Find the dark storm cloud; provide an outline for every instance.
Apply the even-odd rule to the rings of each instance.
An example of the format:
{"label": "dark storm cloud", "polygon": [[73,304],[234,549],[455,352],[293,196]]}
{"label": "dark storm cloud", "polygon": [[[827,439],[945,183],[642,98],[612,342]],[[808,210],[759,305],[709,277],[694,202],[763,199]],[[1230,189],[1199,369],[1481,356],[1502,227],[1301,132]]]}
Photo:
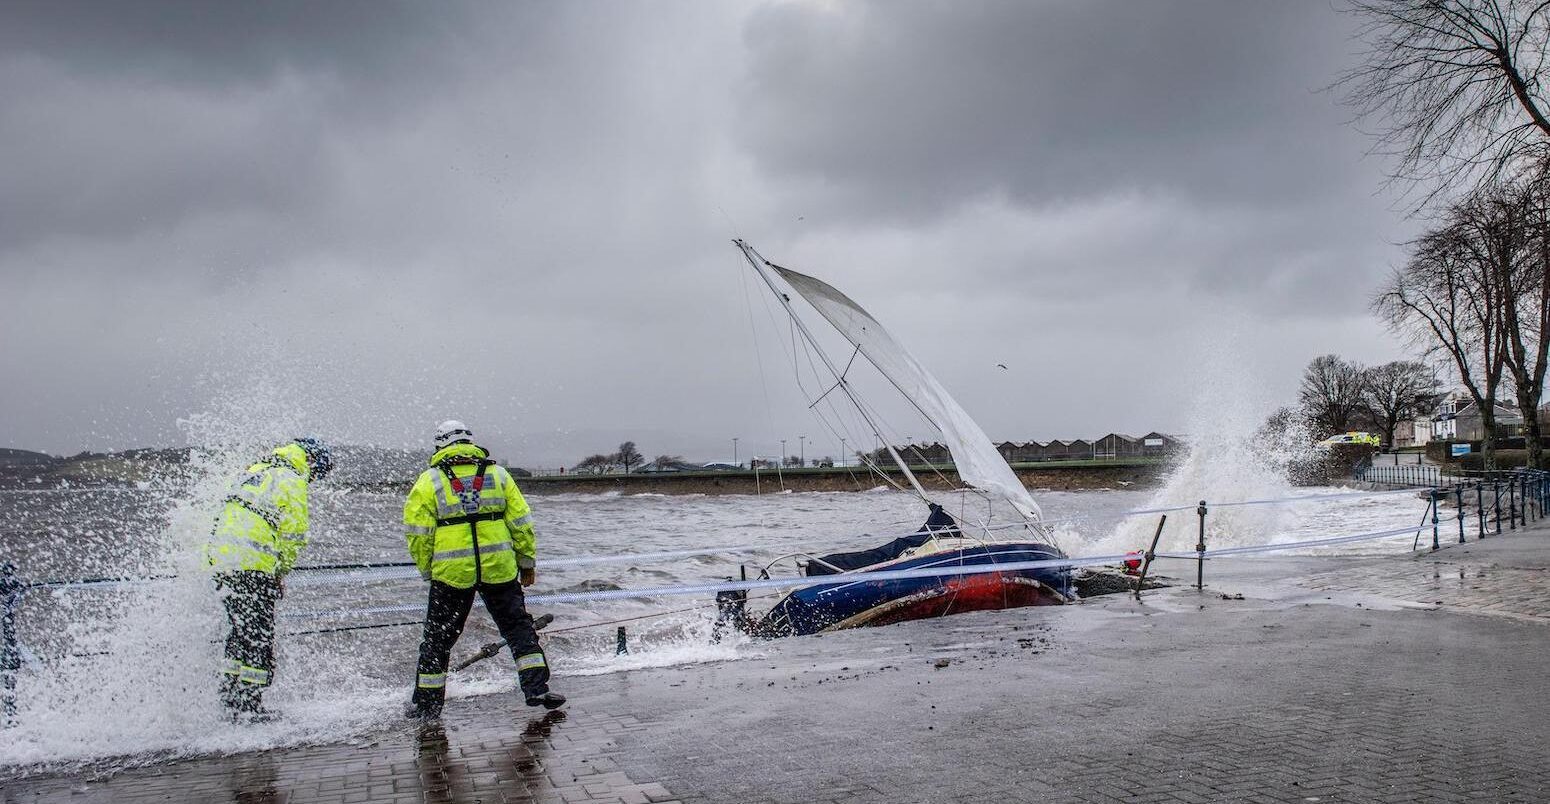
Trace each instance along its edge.
{"label": "dark storm cloud", "polygon": [[746,31],[750,62],[738,135],[771,175],[819,178],[840,198],[835,214],[929,217],[972,197],[998,191],[1027,204],[1079,199],[1126,189],[1169,188],[1204,200],[1254,204],[1309,197],[1343,181],[1344,160],[1322,158],[1350,140],[1332,96],[1318,93],[1346,54],[1348,22],[1322,4],[1263,0],[1177,3],[1109,1],[1051,2],[774,4],[756,12]]}
{"label": "dark storm cloud", "polygon": [[72,71],[114,81],[130,78],[206,88],[228,88],[234,84],[266,84],[285,71],[314,74],[353,83],[375,84],[411,80],[456,53],[459,40],[468,35],[472,6],[465,4],[400,2],[395,0],[340,0],[328,2],[202,2],[198,0],[156,0],[152,2],[82,2],[78,0],[12,0],[0,14],[0,49],[13,56],[29,54],[67,66]]}
{"label": "dark storm cloud", "polygon": [[[0,20],[0,146],[7,153],[27,156],[0,161],[0,249],[22,250],[55,236],[114,238],[167,228],[208,217],[287,219],[303,234],[327,238],[307,226],[341,203],[338,169],[354,138],[404,125],[430,98],[466,84],[469,48],[503,50],[509,64],[521,62],[554,15],[539,6],[508,16],[492,6],[502,23],[498,41],[491,39],[473,5],[396,2],[203,3],[170,1],[141,3],[27,2],[5,4]],[[286,250],[271,238],[271,253]]]}
{"label": "dark storm cloud", "polygon": [[[0,442],[65,451],[206,437],[212,425],[260,439],[304,429],[342,440],[418,445],[436,420],[465,417],[501,451],[526,443],[551,465],[612,448],[629,432],[663,434],[641,449],[715,458],[732,435],[761,454],[813,427],[767,320],[727,239],[745,235],[773,259],[827,278],[893,325],[998,438],[1068,437],[1183,427],[1198,378],[1178,370],[1224,310],[1252,318],[1231,340],[1276,383],[1321,351],[1382,356],[1364,299],[1404,232],[1375,190],[1381,173],[1322,86],[1339,73],[1348,22],[1321,3],[750,3],[11,3],[0,6],[0,318]],[[942,337],[921,339],[907,326],[928,309]]]}

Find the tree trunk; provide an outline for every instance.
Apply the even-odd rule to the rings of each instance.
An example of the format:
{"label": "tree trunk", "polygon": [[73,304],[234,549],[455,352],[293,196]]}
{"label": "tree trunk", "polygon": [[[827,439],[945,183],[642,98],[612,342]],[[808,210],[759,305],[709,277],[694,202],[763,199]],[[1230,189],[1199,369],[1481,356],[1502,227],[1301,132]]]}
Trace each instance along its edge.
{"label": "tree trunk", "polygon": [[1531,390],[1526,390],[1520,387],[1517,393],[1520,411],[1524,419],[1524,432],[1526,452],[1526,466],[1537,469],[1543,468],[1543,452],[1541,442],[1541,427],[1537,413],[1537,400]]}
{"label": "tree trunk", "polygon": [[1496,419],[1494,413],[1494,402],[1480,408],[1482,424],[1482,466],[1485,471],[1494,471],[1496,467],[1495,460],[1495,439]]}

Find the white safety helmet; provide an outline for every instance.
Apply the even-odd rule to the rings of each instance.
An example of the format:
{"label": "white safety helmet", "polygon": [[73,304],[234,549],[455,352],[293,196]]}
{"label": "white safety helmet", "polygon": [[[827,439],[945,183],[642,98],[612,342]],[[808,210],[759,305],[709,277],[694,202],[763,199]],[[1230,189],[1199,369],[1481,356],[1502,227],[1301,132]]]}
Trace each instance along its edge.
{"label": "white safety helmet", "polygon": [[455,443],[473,443],[473,435],[466,425],[460,421],[454,420],[447,420],[437,426],[434,441],[435,448],[439,450]]}

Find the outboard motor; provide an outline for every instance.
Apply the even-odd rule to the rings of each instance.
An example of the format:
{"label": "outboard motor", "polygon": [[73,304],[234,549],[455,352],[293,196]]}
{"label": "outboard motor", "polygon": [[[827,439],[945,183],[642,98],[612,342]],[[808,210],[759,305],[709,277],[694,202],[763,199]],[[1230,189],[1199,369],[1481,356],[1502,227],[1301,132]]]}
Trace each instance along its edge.
{"label": "outboard motor", "polygon": [[[744,633],[750,633],[751,627],[745,608],[748,596],[746,590],[724,590],[716,593],[717,618],[713,626],[712,643],[720,642],[728,626]],[[746,568],[740,567],[741,580],[746,580]],[[729,577],[727,581],[734,580]]]}

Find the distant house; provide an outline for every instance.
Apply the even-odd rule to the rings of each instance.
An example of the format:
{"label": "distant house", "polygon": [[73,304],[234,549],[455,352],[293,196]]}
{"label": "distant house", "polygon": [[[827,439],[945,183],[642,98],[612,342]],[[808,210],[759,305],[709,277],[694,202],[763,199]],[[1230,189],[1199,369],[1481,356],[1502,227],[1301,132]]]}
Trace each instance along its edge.
{"label": "distant house", "polygon": [[1109,459],[1135,457],[1140,455],[1142,450],[1141,440],[1127,434],[1115,433],[1110,433],[1093,442],[1092,449],[1092,457],[1096,459]]}
{"label": "distant house", "polygon": [[[1450,396],[1439,405],[1438,411],[1431,421],[1432,432],[1430,440],[1443,441],[1478,441],[1484,438],[1483,418],[1472,399]],[[1523,420],[1516,410],[1497,403],[1495,407],[1495,418],[1498,436],[1516,434],[1522,429]]]}
{"label": "distant house", "polygon": [[1082,439],[1078,439],[1073,441],[1067,442],[1065,454],[1065,459],[1070,460],[1092,459],[1094,451],[1092,442]]}
{"label": "distant house", "polygon": [[1046,446],[1036,441],[1021,443],[1006,441],[996,446],[999,453],[1010,463],[1024,463],[1040,461],[1047,458]]}
{"label": "distant house", "polygon": [[901,447],[895,447],[908,463],[922,462],[932,465],[939,466],[952,464],[953,460],[949,449],[944,445],[937,443],[909,445]]}
{"label": "distant house", "polygon": [[1179,441],[1175,437],[1153,431],[1141,437],[1141,448],[1140,455],[1147,457],[1160,457],[1171,454],[1179,448]]}
{"label": "distant house", "polygon": [[1429,416],[1420,416],[1413,419],[1396,421],[1392,448],[1408,448],[1426,446],[1433,438],[1433,419]]}

